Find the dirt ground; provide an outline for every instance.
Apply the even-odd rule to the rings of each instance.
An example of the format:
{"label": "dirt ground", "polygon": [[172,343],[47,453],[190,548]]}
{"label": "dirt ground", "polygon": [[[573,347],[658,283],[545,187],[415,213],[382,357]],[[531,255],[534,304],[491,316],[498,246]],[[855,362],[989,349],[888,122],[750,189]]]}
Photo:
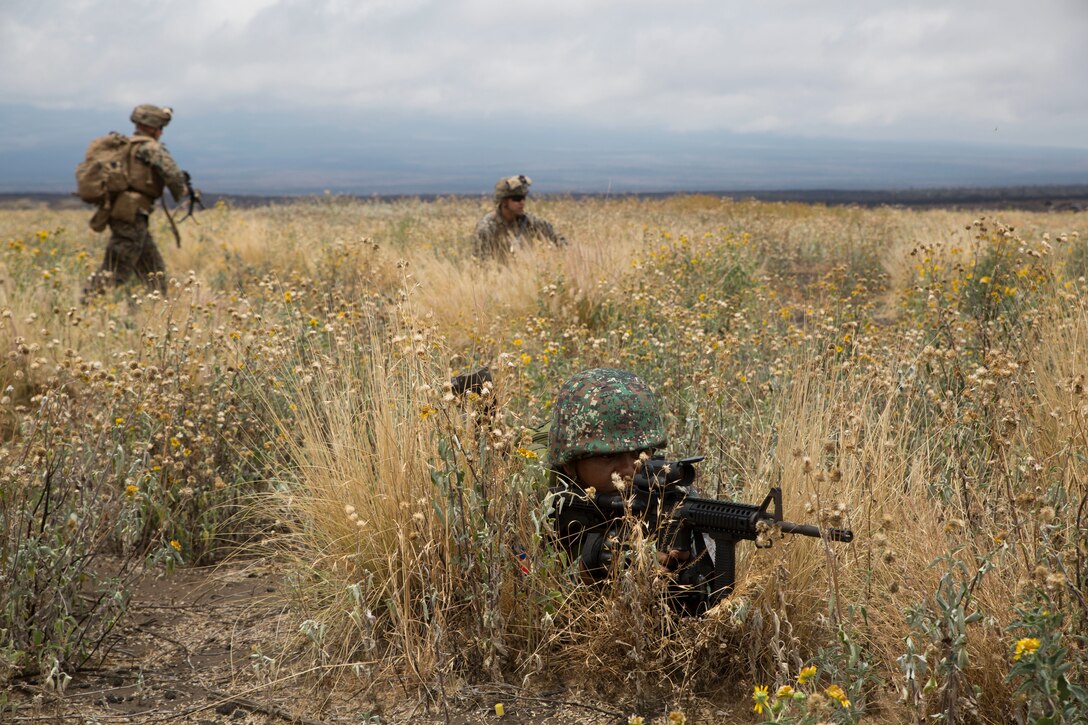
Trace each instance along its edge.
{"label": "dirt ground", "polygon": [[[96,666],[77,673],[62,696],[31,682],[19,682],[6,693],[20,707],[10,723],[195,723],[201,725],[309,724],[448,723],[453,725],[535,723],[626,723],[628,713],[613,703],[596,702],[565,686],[544,692],[528,692],[501,685],[475,686],[448,693],[444,702],[432,703],[401,693],[390,693],[386,702],[376,702],[361,689],[331,692],[303,678],[257,666],[297,627],[297,616],[289,615],[281,592],[283,575],[271,563],[233,563],[209,569],[183,568],[164,578],[149,576],[134,591],[127,619],[112,633],[107,657]],[[697,714],[689,712],[687,722],[748,722],[750,711],[727,712],[709,706]],[[665,713],[641,713],[648,722],[669,722]],[[498,703],[503,704],[503,717],[495,715]]]}

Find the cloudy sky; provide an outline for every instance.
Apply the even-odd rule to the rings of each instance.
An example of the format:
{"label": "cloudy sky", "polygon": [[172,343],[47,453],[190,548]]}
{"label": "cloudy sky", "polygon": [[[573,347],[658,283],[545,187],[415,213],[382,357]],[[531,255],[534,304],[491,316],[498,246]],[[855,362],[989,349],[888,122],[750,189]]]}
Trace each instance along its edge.
{"label": "cloudy sky", "polygon": [[420,193],[486,191],[500,174],[528,173],[543,191],[860,188],[1088,182],[1088,0],[849,1],[845,0],[553,0],[515,3],[490,0],[193,0],[175,3],[129,0],[0,0],[0,191],[68,190],[74,165],[91,135],[131,128],[127,115],[138,102],[171,105],[177,113],[163,140],[206,189],[239,193],[313,192]]}

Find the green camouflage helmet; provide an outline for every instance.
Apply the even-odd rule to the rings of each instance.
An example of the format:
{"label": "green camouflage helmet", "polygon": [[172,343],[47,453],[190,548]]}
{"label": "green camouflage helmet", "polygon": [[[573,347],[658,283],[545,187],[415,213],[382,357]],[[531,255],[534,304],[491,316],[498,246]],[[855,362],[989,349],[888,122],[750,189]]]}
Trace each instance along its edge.
{"label": "green camouflage helmet", "polygon": [[616,369],[598,368],[577,373],[562,386],[555,401],[549,433],[548,460],[550,468],[557,469],[567,463],[585,457],[659,448],[667,445],[667,437],[653,392],[645,382],[632,373]]}
{"label": "green camouflage helmet", "polygon": [[150,104],[142,104],[133,109],[130,119],[134,124],[146,126],[155,129],[161,129],[166,127],[172,119],[172,109],[168,107],[160,107]]}
{"label": "green camouflage helmet", "polygon": [[504,178],[498,181],[495,186],[495,200],[496,204],[500,204],[505,199],[516,196],[527,196],[532,182],[530,178],[524,175],[517,175]]}

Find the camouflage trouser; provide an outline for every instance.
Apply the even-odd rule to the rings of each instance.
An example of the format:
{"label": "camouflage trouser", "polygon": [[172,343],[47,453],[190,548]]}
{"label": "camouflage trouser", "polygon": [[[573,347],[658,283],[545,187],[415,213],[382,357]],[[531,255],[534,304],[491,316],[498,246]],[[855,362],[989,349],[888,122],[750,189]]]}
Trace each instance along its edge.
{"label": "camouflage trouser", "polygon": [[104,291],[106,286],[123,284],[133,277],[143,281],[148,288],[166,294],[166,282],[164,261],[149,232],[147,215],[138,214],[133,222],[110,221],[111,236],[100,268],[92,275],[84,289],[84,298]]}

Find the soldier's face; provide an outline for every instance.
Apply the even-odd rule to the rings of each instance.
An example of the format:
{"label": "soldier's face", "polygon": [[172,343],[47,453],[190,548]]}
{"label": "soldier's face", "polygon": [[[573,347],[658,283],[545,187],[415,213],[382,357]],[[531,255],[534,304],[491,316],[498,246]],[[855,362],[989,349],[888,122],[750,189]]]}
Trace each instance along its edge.
{"label": "soldier's face", "polygon": [[503,205],[510,214],[514,216],[520,216],[524,215],[525,207],[525,196],[519,196],[517,197],[508,197],[503,201]]}
{"label": "soldier's face", "polygon": [[571,464],[573,476],[585,488],[594,487],[598,493],[615,493],[617,489],[613,478],[614,474],[624,481],[629,483],[633,478],[640,453],[636,451],[630,451],[605,455],[593,456],[576,460]]}

